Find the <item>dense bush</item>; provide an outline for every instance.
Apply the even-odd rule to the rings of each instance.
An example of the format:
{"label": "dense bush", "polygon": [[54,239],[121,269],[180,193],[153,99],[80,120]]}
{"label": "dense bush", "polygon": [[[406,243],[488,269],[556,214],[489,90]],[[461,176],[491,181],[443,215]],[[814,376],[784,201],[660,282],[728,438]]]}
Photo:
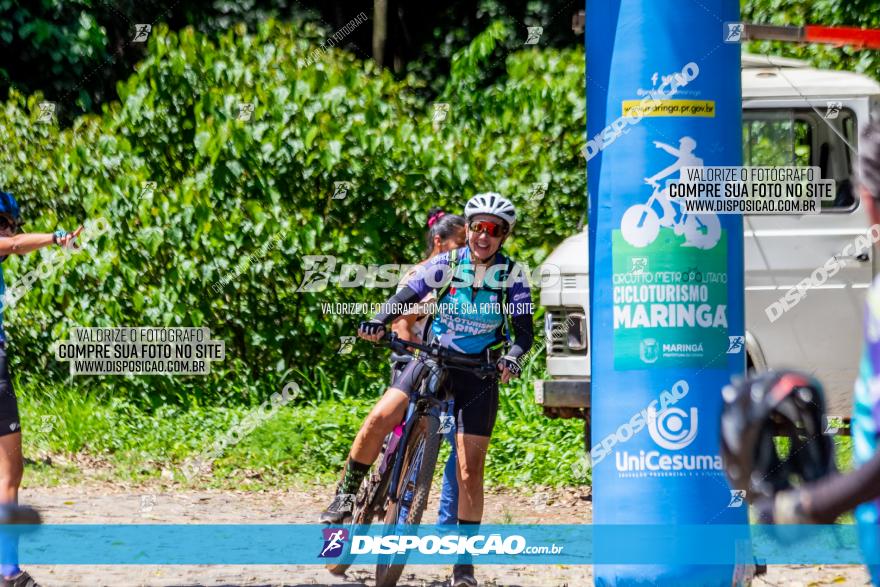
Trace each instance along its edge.
{"label": "dense bush", "polygon": [[[450,82],[437,101],[451,104],[447,119],[435,127],[432,103],[418,97],[425,81],[410,77],[402,81],[342,50],[329,50],[312,63],[308,59],[323,37],[310,25],[283,25],[267,20],[254,35],[240,26],[212,39],[188,29],[176,34],[157,27],[136,74],[118,87],[120,102],[105,107],[102,115],[80,117],[69,130],[38,122],[40,97],[11,92],[0,117],[0,186],[20,195],[30,231],[47,230],[102,216],[114,227],[38,285],[6,313],[17,366],[62,375],[67,366],[54,361],[50,345],[75,324],[95,326],[206,326],[227,345],[227,359],[208,377],[92,378],[89,384],[110,384],[115,393],[146,396],[156,403],[178,398],[212,401],[261,389],[251,403],[280,388],[292,370],[308,382],[320,377],[365,388],[386,376],[380,352],[360,347],[348,355],[335,355],[339,336],[352,333],[360,317],[323,315],[319,303],[338,301],[381,301],[391,290],[331,287],[322,292],[298,293],[305,255],[336,255],[342,263],[405,263],[419,260],[426,210],[436,203],[460,210],[466,197],[478,191],[497,190],[506,193],[524,210],[524,218],[507,249],[533,266],[577,226],[585,207],[585,176],[579,150],[585,122],[583,50],[524,50],[509,54],[500,47],[513,32],[496,23],[454,58]],[[13,282],[39,262],[40,255],[6,261],[7,279]],[[506,75],[489,83],[480,76],[491,63],[504,63]],[[243,273],[218,292],[214,286],[253,254],[257,261],[240,266]],[[333,199],[334,182],[348,181],[353,185],[344,199]],[[541,202],[532,197],[534,182],[549,184]],[[238,120],[242,103],[255,105],[250,121]]]}
{"label": "dense bush", "polygon": [[[38,1],[0,0],[0,94],[5,95],[10,86],[26,94],[43,91],[49,100],[60,102],[63,122],[67,123],[81,113],[99,111],[101,105],[115,99],[115,84],[130,75],[135,65],[145,56],[145,44],[133,41],[137,23],[163,23],[176,32],[190,26],[205,34],[213,34],[241,23],[253,30],[270,16],[285,21],[308,20],[324,26],[324,39],[363,12],[370,20],[347,34],[341,44],[361,57],[382,58],[383,64],[396,72],[417,71],[437,90],[445,81],[451,56],[495,19],[515,23],[520,33],[508,39],[508,46],[522,45],[528,26],[543,26],[540,44],[545,47],[575,46],[582,42],[570,29],[570,16],[578,8],[567,0],[474,0],[413,5],[403,2],[389,5],[384,25],[380,25],[372,0],[192,0],[172,2],[161,0],[45,0]],[[385,40],[377,54],[372,35],[377,27],[385,31]]]}

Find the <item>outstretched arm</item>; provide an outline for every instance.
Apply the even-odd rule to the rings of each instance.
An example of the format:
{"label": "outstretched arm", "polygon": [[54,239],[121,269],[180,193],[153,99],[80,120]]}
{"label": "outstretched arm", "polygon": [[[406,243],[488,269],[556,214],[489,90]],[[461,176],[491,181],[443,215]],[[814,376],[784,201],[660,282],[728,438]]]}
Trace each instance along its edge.
{"label": "outstretched arm", "polygon": [[658,141],[654,141],[654,145],[658,148],[662,149],[667,153],[677,158],[680,157],[680,151],[674,147],[662,142]]}
{"label": "outstretched arm", "polygon": [[[876,452],[859,468],[847,474],[833,474],[803,486],[799,489],[781,492],[772,499],[758,504],[759,513],[769,520],[781,523],[831,523],[840,515],[863,503],[880,497],[880,452]],[[861,373],[880,373],[880,340],[876,337],[880,322],[871,309],[880,299],[878,292],[871,289],[868,294],[868,301],[866,305],[865,326],[866,339],[862,357]],[[856,384],[856,396],[862,395],[870,384],[862,374]]]}
{"label": "outstretched arm", "polygon": [[385,302],[376,316],[368,323],[363,323],[359,333],[362,338],[375,342],[381,338],[383,327],[402,315],[408,310],[412,310],[414,305],[425,297],[432,288],[425,278],[432,278],[431,284],[438,283],[444,278],[444,268],[448,266],[448,257],[445,253],[435,257],[429,262],[421,267],[414,277],[409,280],[407,284]]}
{"label": "outstretched arm", "polygon": [[534,337],[533,330],[533,309],[530,289],[524,279],[519,279],[510,285],[509,319],[513,340],[507,354],[502,357],[499,362],[499,368],[501,372],[501,383],[507,383],[511,378],[520,376],[522,364],[520,359],[528,353],[532,346]]}
{"label": "outstretched arm", "polygon": [[388,299],[380,308],[380,312],[372,319],[386,325],[402,315],[408,310],[414,309],[414,305],[422,299],[424,295],[417,292],[407,285]]}
{"label": "outstretched arm", "polygon": [[[7,255],[14,254],[23,255],[55,244],[55,235],[50,233],[30,233],[28,234],[22,234],[9,237],[0,237],[0,255]],[[62,246],[67,246],[82,232],[83,228],[81,225],[75,232],[66,234],[66,235],[57,239],[57,243]]]}

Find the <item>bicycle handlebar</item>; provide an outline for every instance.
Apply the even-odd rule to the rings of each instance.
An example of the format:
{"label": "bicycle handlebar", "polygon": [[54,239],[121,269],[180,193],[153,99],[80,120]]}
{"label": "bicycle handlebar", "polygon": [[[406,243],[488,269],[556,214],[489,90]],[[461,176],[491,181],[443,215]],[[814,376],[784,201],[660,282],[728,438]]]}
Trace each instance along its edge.
{"label": "bicycle handlebar", "polygon": [[497,368],[495,364],[487,360],[473,357],[467,357],[445,348],[408,341],[400,339],[396,333],[390,333],[386,332],[380,340],[396,352],[411,356],[415,356],[413,349],[420,350],[432,358],[436,359],[443,365],[450,368],[475,367],[479,371],[497,376]]}

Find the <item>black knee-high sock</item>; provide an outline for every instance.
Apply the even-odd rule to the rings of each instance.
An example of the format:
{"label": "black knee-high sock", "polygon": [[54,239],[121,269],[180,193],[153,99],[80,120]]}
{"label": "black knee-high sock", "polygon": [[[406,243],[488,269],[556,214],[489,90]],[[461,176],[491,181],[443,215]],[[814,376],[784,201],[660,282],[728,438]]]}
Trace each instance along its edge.
{"label": "black knee-high sock", "polygon": [[363,480],[370,468],[371,464],[364,464],[356,461],[349,455],[344,471],[342,480],[339,485],[337,490],[337,494],[356,494]]}

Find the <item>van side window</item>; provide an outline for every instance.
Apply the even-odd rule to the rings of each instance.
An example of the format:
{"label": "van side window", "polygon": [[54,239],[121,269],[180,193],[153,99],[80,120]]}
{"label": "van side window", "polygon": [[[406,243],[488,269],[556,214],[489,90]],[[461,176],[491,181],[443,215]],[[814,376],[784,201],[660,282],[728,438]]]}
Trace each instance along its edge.
{"label": "van side window", "polygon": [[854,208],[856,203],[856,196],[854,192],[852,178],[853,162],[856,157],[857,140],[856,120],[854,114],[849,110],[843,110],[840,115],[845,143],[842,147],[845,154],[845,159],[842,163],[845,174],[845,178],[838,178],[837,191],[836,199],[834,203],[835,207],[850,207]]}
{"label": "van side window", "polygon": [[744,163],[749,166],[810,166],[812,159],[812,142],[813,130],[811,124],[805,120],[795,118],[790,115],[780,119],[760,119],[744,120],[743,127]]}
{"label": "van side window", "polygon": [[846,211],[855,208],[855,198],[851,181],[852,159],[848,143],[852,144],[855,125],[854,113],[846,108],[839,110],[839,116],[824,118],[810,108],[785,110],[745,110],[743,116],[743,155],[744,165],[755,166],[816,166],[820,168],[822,178],[836,180],[836,195],[834,201],[822,201],[822,210]]}

